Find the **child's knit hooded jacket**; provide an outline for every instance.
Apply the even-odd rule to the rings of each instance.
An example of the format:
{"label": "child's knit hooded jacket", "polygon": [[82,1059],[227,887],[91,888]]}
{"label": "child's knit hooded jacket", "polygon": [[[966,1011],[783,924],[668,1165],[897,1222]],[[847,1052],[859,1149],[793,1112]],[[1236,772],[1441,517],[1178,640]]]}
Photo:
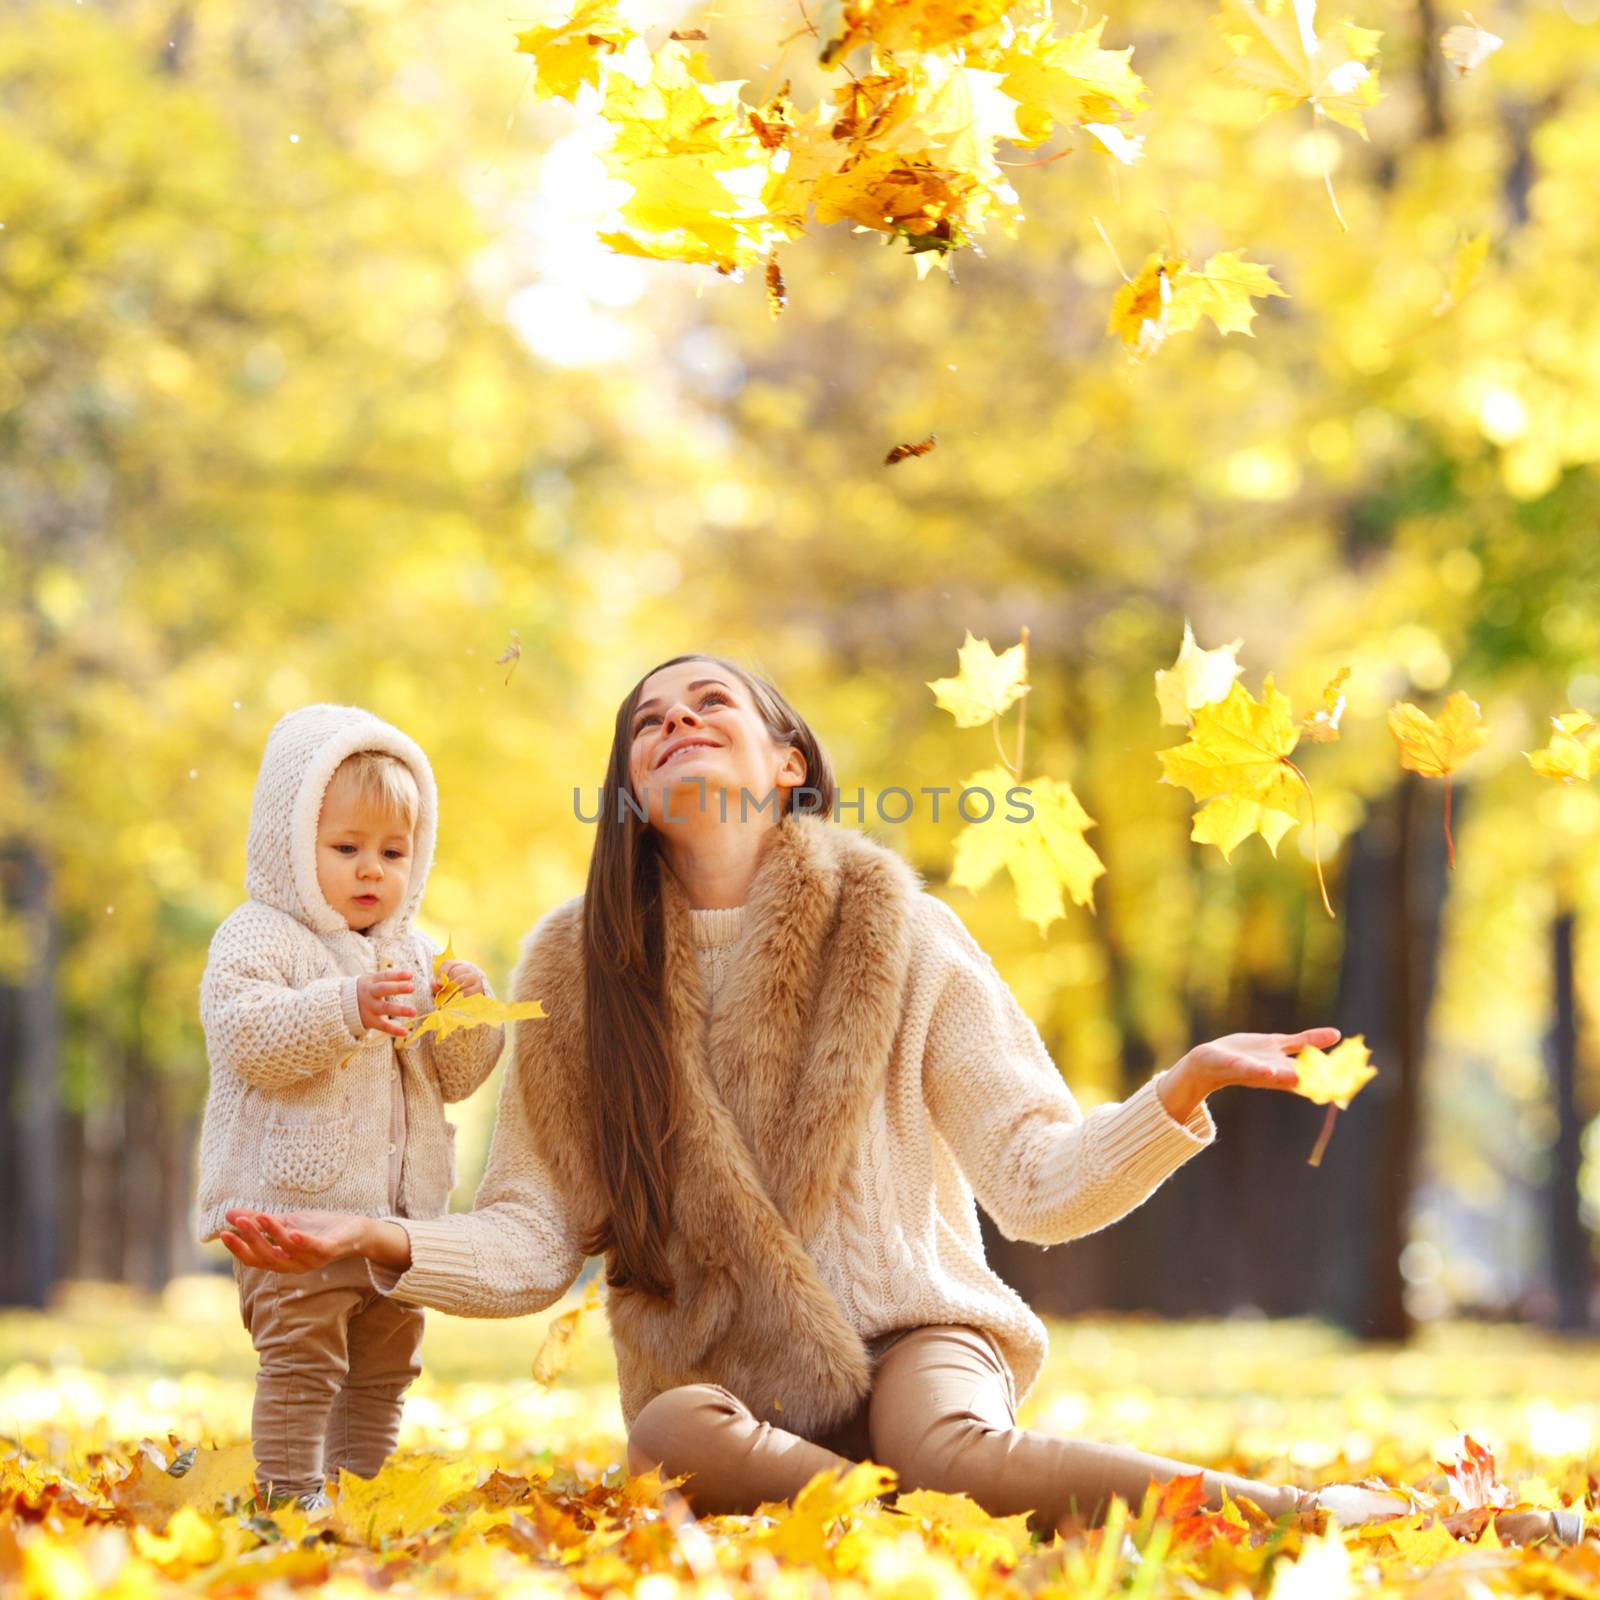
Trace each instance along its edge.
{"label": "child's knit hooded jacket", "polygon": [[[444,1116],[443,1104],[464,1099],[489,1076],[503,1046],[502,1027],[475,1027],[403,1047],[397,1037],[362,1027],[356,993],[358,976],[386,967],[408,970],[413,978],[412,1004],[420,1017],[431,1009],[432,943],[411,928],[433,859],[437,821],[436,789],[430,765],[420,747],[392,725],[359,708],[319,703],[286,714],[269,734],[258,777],[247,844],[246,901],[227,917],[214,935],[199,995],[211,1080],[201,1133],[197,1233],[202,1242],[223,1232],[230,1207],[285,1211],[310,1209],[429,1218],[442,1216],[455,1180],[454,1127]],[[317,879],[316,834],[325,792],[341,761],[363,750],[385,751],[405,761],[416,781],[419,799],[407,896],[398,910],[365,933],[352,930],[321,892]],[[390,1195],[391,1103],[397,1075],[403,1097],[405,1137],[396,1206]]]}

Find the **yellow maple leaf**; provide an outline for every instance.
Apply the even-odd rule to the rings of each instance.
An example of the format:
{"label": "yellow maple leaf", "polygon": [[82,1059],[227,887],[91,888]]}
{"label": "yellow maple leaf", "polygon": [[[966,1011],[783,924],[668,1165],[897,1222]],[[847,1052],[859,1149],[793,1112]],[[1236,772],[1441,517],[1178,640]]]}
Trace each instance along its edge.
{"label": "yellow maple leaf", "polygon": [[1223,0],[1215,20],[1234,55],[1233,69],[1238,78],[1266,92],[1269,110],[1287,109],[1308,102],[1318,114],[1367,137],[1362,112],[1378,101],[1378,69],[1367,64],[1376,53],[1381,33],[1348,23],[1320,34],[1316,30],[1315,0],[1294,0],[1293,22],[1277,8],[1258,6],[1254,0]]}
{"label": "yellow maple leaf", "polygon": [[[1161,781],[1189,789],[1196,800],[1207,802],[1194,818],[1190,839],[1216,845],[1228,859],[1233,849],[1253,832],[1261,835],[1274,855],[1281,836],[1298,821],[1302,794],[1315,808],[1308,781],[1289,757],[1301,737],[1287,696],[1277,689],[1270,673],[1264,682],[1261,702],[1256,702],[1242,682],[1235,681],[1221,701],[1196,708],[1189,742],[1156,753],[1163,769]],[[1317,874],[1325,909],[1333,916],[1317,856]]]}
{"label": "yellow maple leaf", "polygon": [[995,719],[1028,692],[1026,647],[1020,642],[997,656],[988,640],[975,638],[968,629],[958,653],[959,672],[955,677],[929,681],[925,685],[934,691],[937,705],[952,715],[958,728],[978,727]]}
{"label": "yellow maple leaf", "polygon": [[1018,104],[1019,145],[1037,145],[1058,129],[1112,123],[1141,111],[1148,97],[1147,87],[1131,67],[1132,47],[1111,51],[1100,46],[1105,18],[1083,31],[1056,37],[1050,19],[1019,30],[1005,48],[984,59],[1002,74],[1001,89]]}
{"label": "yellow maple leaf", "polygon": [[477,1483],[477,1468],[472,1461],[436,1454],[418,1454],[391,1458],[374,1479],[363,1479],[341,1468],[335,1525],[346,1541],[376,1545],[382,1540],[408,1537],[438,1522],[443,1507]]}
{"label": "yellow maple leaf", "polygon": [[534,95],[539,98],[562,98],[574,103],[582,83],[599,86],[605,57],[621,50],[637,35],[619,15],[615,0],[580,0],[563,19],[516,33],[515,51],[531,56],[536,64]]}
{"label": "yellow maple leaf", "polygon": [[1579,710],[1565,713],[1552,719],[1553,731],[1544,750],[1525,753],[1535,772],[1544,777],[1567,782],[1592,779],[1600,769],[1600,722],[1586,712]]}
{"label": "yellow maple leaf", "polygon": [[1388,726],[1399,748],[1401,766],[1425,776],[1449,777],[1469,754],[1488,739],[1478,704],[1462,690],[1450,694],[1437,721],[1410,702],[1398,702],[1388,713]]}
{"label": "yellow maple leaf", "polygon": [[486,994],[462,995],[460,984],[444,975],[445,969],[456,960],[452,938],[432,962],[433,976],[443,985],[434,997],[434,1008],[418,1020],[400,1042],[406,1046],[431,1033],[442,1039],[463,1028],[546,1016],[540,1001],[504,1002]]}
{"label": "yellow maple leaf", "polygon": [[826,1571],[830,1550],[829,1540],[840,1520],[893,1489],[898,1478],[893,1470],[867,1460],[842,1471],[828,1468],[816,1474],[794,1497],[788,1508],[779,1503],[766,1503],[757,1513],[775,1515],[777,1524],[753,1544],[781,1560]]}
{"label": "yellow maple leaf", "polygon": [[1437,721],[1410,702],[1398,702],[1388,711],[1388,725],[1398,747],[1401,766],[1424,776],[1442,778],[1445,786],[1444,828],[1449,864],[1454,867],[1454,850],[1451,829],[1451,776],[1464,759],[1487,740],[1487,730],[1483,727],[1481,710],[1475,701],[1462,690],[1450,694]]}
{"label": "yellow maple leaf", "polygon": [[574,1354],[576,1342],[584,1324],[600,1304],[598,1282],[592,1280],[580,1304],[554,1318],[549,1326],[532,1363],[531,1373],[533,1380],[548,1386],[569,1369]]}
{"label": "yellow maple leaf", "polygon": [[1242,646],[1242,637],[1227,645],[1208,650],[1198,647],[1190,622],[1186,618],[1180,650],[1172,668],[1156,671],[1155,676],[1156,694],[1162,723],[1188,726],[1195,708],[1222,700],[1243,670],[1237,659],[1237,652]]}
{"label": "yellow maple leaf", "polygon": [[[1077,905],[1091,905],[1094,880],[1106,870],[1083,833],[1095,825],[1068,783],[1037,777],[1022,785],[998,765],[974,775],[963,782],[963,789],[988,791],[994,806],[986,821],[969,823],[956,837],[951,883],[976,893],[1004,866],[1012,877],[1019,914],[1045,933],[1051,924],[1065,916],[1064,889]],[[1024,821],[1007,820],[1023,809],[1022,801],[1008,802],[1006,793],[1015,788],[1024,788],[1033,815]]]}
{"label": "yellow maple leaf", "polygon": [[1376,1076],[1376,1069],[1372,1067],[1364,1036],[1358,1034],[1345,1037],[1331,1050],[1326,1052],[1315,1046],[1306,1046],[1293,1056],[1299,1079],[1293,1092],[1317,1104],[1333,1104],[1344,1110],[1357,1092]]}
{"label": "yellow maple leaf", "polygon": [[[182,1474],[174,1474],[142,1451],[135,1456],[130,1474],[109,1488],[112,1500],[139,1523],[160,1533],[181,1508],[208,1511],[224,1499],[249,1493],[254,1480],[255,1464],[251,1446],[247,1443],[216,1450],[200,1449],[183,1453],[188,1463]],[[184,1466],[182,1456],[173,1466]]]}
{"label": "yellow maple leaf", "polygon": [[164,1534],[153,1534],[137,1524],[133,1530],[134,1547],[140,1555],[172,1576],[182,1576],[196,1568],[209,1565],[223,1557],[224,1546],[216,1527],[190,1505],[183,1505],[172,1515]]}
{"label": "yellow maple leaf", "polygon": [[603,158],[612,174],[630,185],[633,193],[620,209],[624,230],[602,232],[601,239],[618,252],[711,265],[729,272],[762,260],[777,237],[761,195],[770,178],[772,152],[757,135],[738,93],[744,80],[711,81],[701,56],[671,43],[652,55],[649,75],[640,83],[621,73],[609,76],[603,113],[615,135]]}
{"label": "yellow maple leaf", "polygon": [[438,1006],[419,1020],[401,1042],[408,1046],[430,1033],[442,1039],[463,1028],[504,1023],[525,1019],[542,1018],[547,1015],[539,1001],[506,1002],[486,994],[458,995],[447,1005]]}
{"label": "yellow maple leaf", "polygon": [[1244,260],[1241,251],[1213,254],[1201,268],[1191,268],[1183,254],[1152,253],[1138,274],[1118,288],[1108,317],[1107,332],[1117,334],[1134,356],[1153,354],[1170,334],[1192,330],[1204,315],[1210,317],[1220,333],[1251,333],[1250,324],[1256,313],[1251,299],[1265,296],[1288,297],[1265,266]]}
{"label": "yellow maple leaf", "polygon": [[817,31],[822,65],[829,65],[861,44],[871,42],[888,51],[932,51],[998,23],[1015,0],[825,0],[819,12]]}
{"label": "yellow maple leaf", "polygon": [[960,1556],[987,1564],[1014,1563],[1031,1548],[1032,1538],[1026,1512],[1004,1517],[991,1515],[965,1494],[922,1490],[897,1495],[892,1513],[917,1521],[936,1543]]}
{"label": "yellow maple leaf", "polygon": [[1363,1036],[1358,1034],[1344,1038],[1329,1053],[1311,1045],[1303,1048],[1294,1057],[1299,1080],[1293,1092],[1313,1102],[1327,1106],[1326,1117],[1308,1161],[1309,1165],[1318,1166],[1332,1134],[1338,1111],[1347,1108],[1354,1095],[1376,1075]]}
{"label": "yellow maple leaf", "polygon": [[930,56],[904,69],[901,83],[881,117],[873,119],[871,139],[872,150],[927,158],[930,164],[989,181],[1002,177],[993,152],[998,140],[1018,140],[1017,102],[1002,89],[1000,74],[974,68],[946,57]]}

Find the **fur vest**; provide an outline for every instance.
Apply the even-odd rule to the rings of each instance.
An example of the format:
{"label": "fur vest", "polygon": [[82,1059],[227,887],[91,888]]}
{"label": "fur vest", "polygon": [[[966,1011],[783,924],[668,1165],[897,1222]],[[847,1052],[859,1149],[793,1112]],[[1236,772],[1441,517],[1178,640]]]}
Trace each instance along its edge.
{"label": "fur vest", "polygon": [[[870,1390],[868,1353],[802,1246],[832,1202],[870,1109],[882,1094],[900,1019],[912,944],[911,916],[921,880],[896,853],[854,830],[795,813],[768,834],[747,901],[746,924],[714,1016],[708,1021],[702,978],[692,949],[686,893],[663,859],[660,873],[666,1017],[682,1112],[672,1147],[674,1198],[668,1257],[676,1288],[670,1303],[631,1287],[609,1290],[608,1311],[623,1393],[647,1398],[676,1385],[711,1381],[732,1391],[762,1419],[815,1438],[849,1418]],[[513,1031],[531,1138],[585,1230],[608,1216],[607,1197],[597,1168],[586,1106],[606,1086],[590,1081],[584,1038],[583,900],[580,896],[550,915],[525,950],[511,990],[543,999],[548,1017]]]}

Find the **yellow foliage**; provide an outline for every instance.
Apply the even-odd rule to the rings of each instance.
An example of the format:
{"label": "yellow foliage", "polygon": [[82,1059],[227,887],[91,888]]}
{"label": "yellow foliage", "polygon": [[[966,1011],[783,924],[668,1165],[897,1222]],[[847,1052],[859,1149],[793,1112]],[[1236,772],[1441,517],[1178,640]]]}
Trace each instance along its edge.
{"label": "yellow foliage", "polygon": [[1425,776],[1446,778],[1487,739],[1480,708],[1465,691],[1456,691],[1449,696],[1437,720],[1409,702],[1399,702],[1388,712],[1388,725],[1398,747],[1401,766]]}

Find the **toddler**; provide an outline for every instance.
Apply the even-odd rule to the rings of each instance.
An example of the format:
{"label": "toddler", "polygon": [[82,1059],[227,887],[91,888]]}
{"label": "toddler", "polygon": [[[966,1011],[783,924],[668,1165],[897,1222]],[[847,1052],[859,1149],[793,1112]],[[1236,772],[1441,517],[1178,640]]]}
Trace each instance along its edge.
{"label": "toddler", "polygon": [[[247,845],[246,900],[225,919],[212,940],[199,998],[211,1072],[199,1157],[198,1233],[203,1242],[220,1236],[235,1206],[283,1213],[310,1209],[423,1218],[442,1216],[455,1181],[454,1134],[443,1105],[468,1097],[493,1070],[505,1030],[486,1025],[400,1044],[419,1013],[432,1009],[434,946],[412,928],[436,844],[436,795],[431,769],[421,749],[397,728],[358,708],[320,703],[286,714],[269,734],[255,791]],[[263,1482],[313,1509],[325,1504],[324,1474],[376,1475],[397,1440],[403,1394],[418,1372],[423,1311],[377,1292],[362,1258],[352,1257],[306,1275],[286,1276],[234,1261],[242,1315],[259,1357],[252,1425],[254,1453]],[[489,991],[483,973],[467,962],[455,962],[445,972],[469,994]]]}

